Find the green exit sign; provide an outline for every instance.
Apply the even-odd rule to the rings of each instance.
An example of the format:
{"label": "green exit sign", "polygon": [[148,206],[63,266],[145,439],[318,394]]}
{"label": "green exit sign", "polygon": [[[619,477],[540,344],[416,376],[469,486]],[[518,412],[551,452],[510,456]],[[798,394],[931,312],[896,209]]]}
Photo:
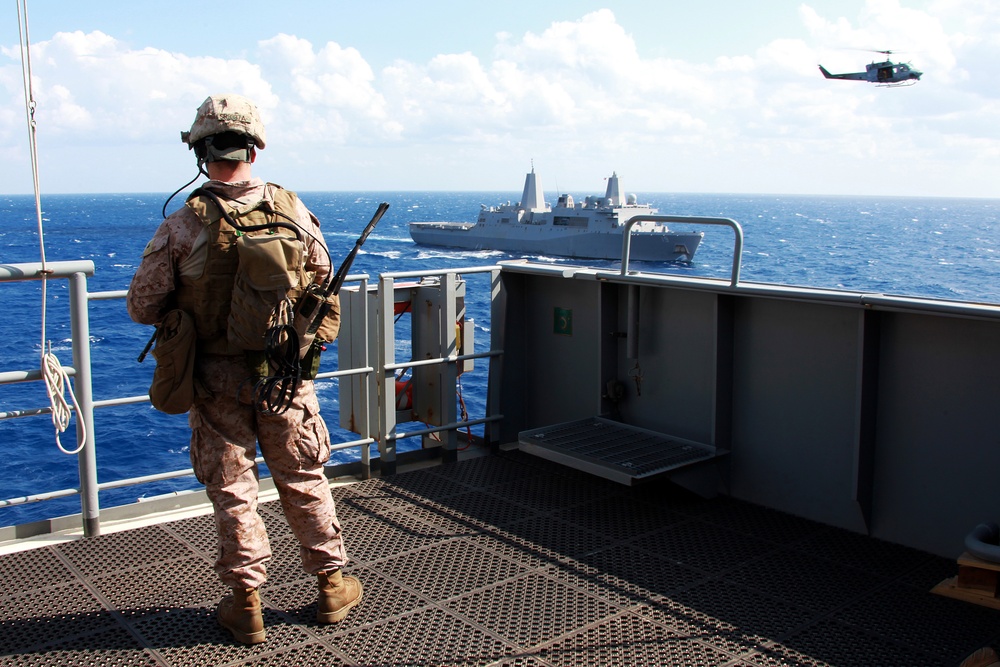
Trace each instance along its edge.
{"label": "green exit sign", "polygon": [[572,336],[572,318],[573,316],[572,309],[568,309],[556,307],[554,310],[553,333],[557,335],[561,335]]}

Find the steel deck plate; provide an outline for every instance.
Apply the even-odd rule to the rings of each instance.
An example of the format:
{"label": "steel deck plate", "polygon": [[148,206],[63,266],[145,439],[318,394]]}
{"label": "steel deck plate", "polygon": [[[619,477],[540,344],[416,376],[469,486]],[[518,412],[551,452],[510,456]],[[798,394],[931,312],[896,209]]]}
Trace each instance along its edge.
{"label": "steel deck plate", "polygon": [[199,516],[0,556],[0,666],[88,665],[161,667],[362,666],[387,665],[525,667],[672,665],[745,667],[910,665],[955,665],[974,650],[1000,640],[1000,611],[932,594],[930,588],[957,571],[957,562],[728,498],[704,499],[663,479],[629,488],[515,450],[334,488],[353,573],[365,583],[365,600],[338,625],[316,624],[316,579],[303,571],[277,501],[262,503],[259,509],[273,537],[269,581],[261,590],[268,641],[254,646],[239,645],[215,623],[215,605],[225,592],[214,572],[215,528],[210,516]]}

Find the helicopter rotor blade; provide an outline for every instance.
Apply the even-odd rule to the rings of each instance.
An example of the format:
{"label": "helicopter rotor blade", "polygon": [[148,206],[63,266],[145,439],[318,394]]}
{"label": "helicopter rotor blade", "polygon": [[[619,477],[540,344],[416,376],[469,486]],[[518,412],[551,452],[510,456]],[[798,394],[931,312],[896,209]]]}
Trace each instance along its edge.
{"label": "helicopter rotor blade", "polygon": [[888,56],[899,52],[895,50],[884,50],[867,48],[857,47],[844,47],[845,49],[850,50],[867,52],[884,54]]}

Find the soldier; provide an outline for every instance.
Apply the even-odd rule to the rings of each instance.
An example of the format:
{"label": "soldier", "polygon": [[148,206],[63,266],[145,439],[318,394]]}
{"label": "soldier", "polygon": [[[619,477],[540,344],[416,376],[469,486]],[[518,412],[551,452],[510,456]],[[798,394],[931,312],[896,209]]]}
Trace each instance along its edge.
{"label": "soldier", "polygon": [[[233,342],[234,312],[249,297],[238,295],[241,271],[253,270],[248,260],[240,260],[236,242],[242,234],[251,237],[277,232],[302,253],[287,253],[289,283],[278,300],[291,304],[309,281],[320,283],[330,274],[332,262],[316,218],[293,193],[250,175],[258,149],[265,148],[265,132],[255,105],[240,95],[228,94],[208,97],[198,110],[190,132],[182,132],[182,140],[197,153],[199,168],[211,178],[185,205],[165,219],[147,245],[128,292],[127,305],[131,319],[143,324],[158,324],[169,311],[179,308],[193,317],[197,338],[194,377],[196,390],[189,416],[191,431],[190,455],[195,473],[213,503],[219,546],[215,570],[232,592],[218,604],[217,619],[240,643],[253,644],[266,640],[258,589],[266,580],[266,562],[272,557],[265,527],[257,511],[258,473],[254,460],[258,443],[278,491],[285,517],[298,540],[304,569],[319,578],[318,623],[339,622],[362,598],[362,584],[354,577],[341,575],[347,560],[335,506],[322,466],[330,456],[330,440],[311,379],[289,384],[282,409],[262,409],[254,402],[254,388],[267,365],[264,353]],[[324,323],[326,341],[333,341],[339,327],[339,306]],[[290,220],[300,239],[294,243],[287,231]],[[257,225],[271,225],[264,231],[241,231]]]}

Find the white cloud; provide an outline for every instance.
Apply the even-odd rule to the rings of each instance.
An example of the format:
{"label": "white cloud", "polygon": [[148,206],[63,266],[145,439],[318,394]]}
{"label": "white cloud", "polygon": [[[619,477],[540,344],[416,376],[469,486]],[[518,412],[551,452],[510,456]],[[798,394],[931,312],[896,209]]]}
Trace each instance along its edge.
{"label": "white cloud", "polygon": [[334,42],[328,42],[317,50],[310,42],[287,34],[281,34],[259,43],[258,57],[264,65],[264,73],[276,90],[275,109],[274,137],[296,144],[311,143],[341,145],[350,140],[365,142],[390,139],[399,135],[400,127],[390,116],[384,97],[374,86],[375,78],[372,69],[356,49],[342,47]]}
{"label": "white cloud", "polygon": [[[161,143],[167,140],[166,128],[171,128],[169,140],[179,140],[179,131],[189,126],[197,106],[209,93],[237,81],[236,91],[267,102],[270,87],[260,78],[259,69],[246,61],[187,56],[154,49],[133,50],[111,36],[96,32],[57,33],[52,39],[32,45],[33,94],[37,104],[36,117],[40,132],[66,143],[77,144],[104,143]],[[20,78],[19,53],[18,64],[3,68],[8,73],[16,67]]]}
{"label": "white cloud", "polygon": [[[576,19],[555,21],[540,33],[498,34],[490,57],[443,52],[422,62],[399,60],[375,72],[360,50],[333,42],[317,44],[284,32],[259,42],[251,55],[235,58],[197,56],[132,46],[101,32],[60,33],[32,45],[39,127],[54,152],[99,144],[104,156],[178,142],[178,133],[190,124],[196,107],[207,94],[226,91],[242,93],[257,101],[268,128],[268,157],[285,169],[322,162],[329,165],[357,164],[357,178],[379,178],[367,187],[435,187],[430,163],[449,171],[454,187],[498,187],[517,182],[530,157],[559,171],[562,182],[591,183],[612,169],[630,174],[629,186],[665,190],[724,190],[772,181],[769,191],[815,191],[927,193],[1000,195],[992,177],[1000,144],[996,120],[1000,99],[1000,74],[993,65],[1000,56],[1000,11],[988,0],[934,0],[924,11],[905,6],[898,0],[869,0],[859,17],[826,16],[806,3],[799,10],[801,33],[760,44],[753,53],[723,55],[710,62],[643,56],[632,36],[609,9],[599,10]],[[894,49],[926,74],[917,87],[886,91],[866,83],[824,80],[815,66],[822,61],[831,70],[858,71],[875,56],[855,49]],[[7,47],[0,54],[0,151],[7,157],[25,134],[18,51]],[[894,180],[874,184],[870,174],[892,173]],[[123,176],[115,174],[105,189],[114,189]],[[329,179],[305,187],[331,187]]]}

